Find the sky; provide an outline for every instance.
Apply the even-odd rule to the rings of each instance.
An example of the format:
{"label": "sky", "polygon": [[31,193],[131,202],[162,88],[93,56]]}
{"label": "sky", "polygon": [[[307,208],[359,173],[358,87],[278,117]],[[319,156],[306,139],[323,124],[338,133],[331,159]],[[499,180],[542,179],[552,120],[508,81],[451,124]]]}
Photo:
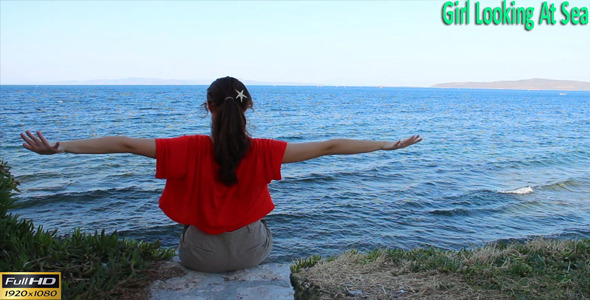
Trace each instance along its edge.
{"label": "sky", "polygon": [[[537,78],[590,81],[590,25],[559,24],[564,17],[559,8],[564,1],[547,2],[557,5],[556,25],[538,24],[542,1],[526,0],[515,1],[514,7],[535,7],[534,28],[528,32],[523,25],[475,25],[475,2],[481,2],[481,8],[502,6],[502,1],[470,1],[470,25],[444,25],[442,18],[444,1],[203,1],[22,1],[0,0],[0,84],[28,84],[105,79],[118,79],[131,77],[212,81],[216,78],[229,75],[243,80],[282,83],[286,82],[323,85],[383,86],[426,86],[446,82],[515,80]],[[589,7],[590,0],[569,1],[569,7]]]}

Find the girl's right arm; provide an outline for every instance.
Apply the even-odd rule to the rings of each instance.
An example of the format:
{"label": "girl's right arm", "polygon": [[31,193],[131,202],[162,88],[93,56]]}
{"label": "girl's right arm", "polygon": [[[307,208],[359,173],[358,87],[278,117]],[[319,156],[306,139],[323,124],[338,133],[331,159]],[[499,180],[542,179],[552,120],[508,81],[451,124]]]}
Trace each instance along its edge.
{"label": "girl's right arm", "polygon": [[295,143],[288,143],[283,158],[283,163],[287,163],[298,162],[307,160],[326,155],[345,155],[371,152],[379,150],[394,150],[407,147],[423,140],[418,134],[402,140],[398,140],[397,142],[375,141],[340,139],[330,140],[319,142]]}
{"label": "girl's right arm", "polygon": [[29,150],[39,154],[49,155],[59,153],[95,154],[118,153],[129,153],[155,158],[156,154],[156,147],[154,139],[145,139],[133,138],[122,136],[115,136],[81,140],[77,140],[58,142],[53,145],[38,131],[36,136],[26,130],[26,136],[23,132],[20,137],[24,140],[23,147]]}

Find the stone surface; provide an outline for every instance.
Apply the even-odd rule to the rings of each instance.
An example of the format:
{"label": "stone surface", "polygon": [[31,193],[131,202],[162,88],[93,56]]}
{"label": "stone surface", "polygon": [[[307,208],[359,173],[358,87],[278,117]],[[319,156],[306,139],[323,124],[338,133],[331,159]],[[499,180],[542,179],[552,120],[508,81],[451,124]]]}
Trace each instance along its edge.
{"label": "stone surface", "polygon": [[192,271],[185,268],[179,263],[177,257],[172,263],[176,264],[188,273],[184,276],[172,278],[164,281],[160,280],[156,281],[150,286],[151,300],[190,299],[200,300],[227,299],[260,300],[270,299],[275,300],[290,299],[294,299],[294,291],[290,283],[290,269],[288,264],[264,264],[251,268],[232,272],[218,273],[204,273]]}

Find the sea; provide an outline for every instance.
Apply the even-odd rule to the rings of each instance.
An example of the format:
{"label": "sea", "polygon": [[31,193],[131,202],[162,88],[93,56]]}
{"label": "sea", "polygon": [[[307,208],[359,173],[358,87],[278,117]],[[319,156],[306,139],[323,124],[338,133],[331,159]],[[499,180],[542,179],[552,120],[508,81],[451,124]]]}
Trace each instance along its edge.
{"label": "sea", "polygon": [[[276,139],[294,143],[340,138],[395,141],[416,134],[423,136],[423,141],[408,148],[349,156],[327,156],[304,162],[282,165],[282,180],[270,183],[270,191],[276,207],[266,218],[275,238],[269,262],[289,262],[312,255],[331,256],[353,249],[436,247],[446,249],[473,248],[489,242],[545,237],[571,239],[590,238],[590,91],[483,90],[457,89],[302,86],[249,86],[255,109],[247,111],[248,129],[253,137]],[[51,141],[119,135],[148,138],[158,138],[210,133],[210,116],[203,107],[207,86],[5,86],[0,86],[0,158],[9,164],[20,183],[20,192],[16,194],[20,206],[12,212],[62,236],[79,227],[84,232],[117,231],[122,237],[151,241],[160,240],[163,246],[176,247],[183,227],[166,217],[157,204],[166,181],[155,179],[155,160],[128,154],[86,155],[65,154],[48,156],[38,155],[23,148],[19,132],[40,130]]]}

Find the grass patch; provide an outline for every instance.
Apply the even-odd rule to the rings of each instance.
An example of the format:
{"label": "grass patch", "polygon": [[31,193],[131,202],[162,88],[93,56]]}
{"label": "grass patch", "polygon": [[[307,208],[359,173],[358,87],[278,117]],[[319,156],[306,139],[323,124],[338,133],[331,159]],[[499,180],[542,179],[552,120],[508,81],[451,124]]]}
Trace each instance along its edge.
{"label": "grass patch", "polygon": [[9,212],[15,205],[13,194],[18,191],[18,182],[10,173],[10,168],[0,160],[0,269],[4,272],[62,272],[62,294],[64,299],[109,299],[121,297],[120,292],[128,287],[141,288],[158,262],[170,259],[174,254],[174,249],[161,249],[159,242],[151,243],[127,239],[120,239],[117,233],[108,234],[104,231],[91,234],[82,233],[79,229],[65,236],[56,236],[56,230],[46,230],[33,224],[32,220],[27,220]]}
{"label": "grass patch", "polygon": [[315,259],[313,265],[297,262],[292,266],[293,273],[291,279],[296,290],[296,299],[328,299],[350,297],[377,299],[408,298],[453,299],[590,299],[590,239],[563,240],[538,238],[523,242],[493,243],[475,249],[452,251],[434,248],[422,248],[410,250],[392,249],[380,249],[365,253],[350,251],[329,260]]}

